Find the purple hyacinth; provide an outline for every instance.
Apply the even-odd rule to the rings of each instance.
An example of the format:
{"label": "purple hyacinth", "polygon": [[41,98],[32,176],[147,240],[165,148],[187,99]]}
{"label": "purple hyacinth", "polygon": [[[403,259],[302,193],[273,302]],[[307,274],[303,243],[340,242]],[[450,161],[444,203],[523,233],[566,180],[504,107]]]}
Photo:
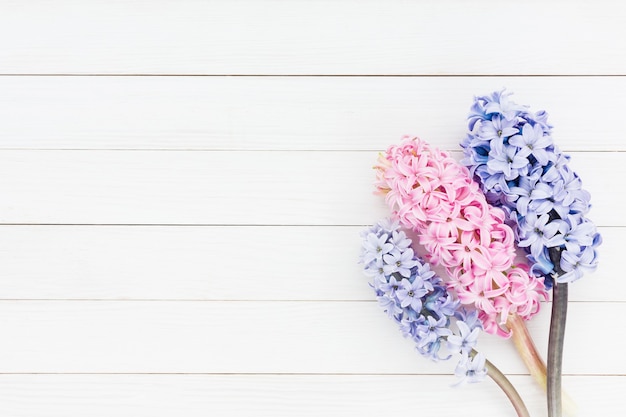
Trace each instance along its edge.
{"label": "purple hyacinth", "polygon": [[[472,380],[480,379],[486,375],[485,362],[471,361],[472,351],[477,342],[478,333],[482,328],[476,312],[460,306],[459,301],[448,292],[442,280],[431,270],[429,265],[416,256],[410,246],[412,242],[400,228],[399,223],[384,219],[362,233],[363,241],[361,259],[366,274],[372,278],[371,285],[383,310],[397,322],[404,336],[413,340],[419,353],[435,361],[448,359],[455,353],[461,353],[459,368],[469,364],[473,364]],[[385,256],[378,256],[381,251],[386,251]],[[451,330],[455,322],[458,330]],[[468,376],[464,372],[463,379]],[[448,354],[442,354],[446,349]]]}
{"label": "purple hyacinth", "polygon": [[562,153],[554,143],[551,134],[552,126],[548,123],[546,111],[533,113],[525,106],[518,105],[510,100],[510,93],[499,91],[487,96],[475,97],[468,120],[469,132],[462,144],[465,157],[462,162],[468,167],[480,184],[490,203],[503,208],[508,216],[508,222],[516,231],[520,246],[526,249],[534,274],[544,276],[546,285],[551,287],[553,274],[558,274],[557,281],[565,283],[579,279],[585,271],[594,270],[597,264],[597,248],[602,240],[595,226],[586,216],[590,207],[590,194],[583,189],[580,179],[569,166],[569,156]]}

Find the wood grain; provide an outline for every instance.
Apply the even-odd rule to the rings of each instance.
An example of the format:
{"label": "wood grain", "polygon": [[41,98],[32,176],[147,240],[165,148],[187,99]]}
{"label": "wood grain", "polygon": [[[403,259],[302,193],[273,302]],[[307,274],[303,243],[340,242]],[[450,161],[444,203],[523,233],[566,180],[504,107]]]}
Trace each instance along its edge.
{"label": "wood grain", "polygon": [[[241,302],[170,301],[1,301],[0,306],[0,331],[2,335],[0,373],[299,373],[331,374],[338,373],[363,374],[452,374],[454,365],[451,361],[435,363],[419,356],[410,341],[403,338],[395,323],[386,317],[376,302],[275,302],[249,301]],[[589,334],[610,335],[615,333],[615,323],[608,318],[623,316],[625,303],[572,303],[569,307],[567,341],[564,357],[564,373],[578,375],[626,375],[626,361],[618,350],[609,350]],[[505,373],[526,374],[526,370],[510,341],[485,334],[481,336],[478,348]],[[527,325],[541,353],[546,351],[550,309],[548,305]],[[268,287],[280,285],[265,276]],[[223,276],[235,287],[238,280]]]}
{"label": "wood grain", "polygon": [[624,74],[626,38],[621,36],[626,7],[623,3],[607,0],[584,3],[526,1],[523,11],[517,2],[472,1],[471,7],[460,1],[425,2],[335,1],[231,1],[150,1],[63,1],[31,1],[25,6],[20,2],[3,2],[0,17],[0,73],[9,74],[280,74],[427,74],[431,75],[464,74],[560,75],[569,74]]}
{"label": "wood grain", "polygon": [[620,129],[602,120],[620,120],[626,104],[626,77],[486,77],[47,77],[0,77],[0,113],[4,115],[0,127],[0,149],[121,149],[238,150],[383,150],[405,133],[418,135],[447,150],[458,150],[460,141],[466,134],[466,119],[473,97],[506,87],[513,92],[515,101],[548,111],[553,124],[555,141],[564,151],[625,151]]}
{"label": "wood grain", "polygon": [[[189,417],[203,417],[207,415],[232,416],[316,416],[330,414],[369,416],[406,413],[407,405],[423,414],[445,414],[452,408],[441,406],[450,402],[453,395],[455,404],[464,404],[464,415],[493,417],[513,414],[513,410],[500,390],[490,381],[457,389],[449,388],[454,379],[450,376],[391,375],[113,375],[0,375],[0,413],[16,417],[108,417],[112,415],[123,417],[134,417],[141,413],[155,417],[182,415]],[[594,376],[564,376],[564,384],[577,401],[580,415],[620,416],[621,397],[626,387],[626,377]],[[529,376],[510,376],[511,380],[524,397],[532,415],[541,417],[545,412],[545,405],[540,391]]]}
{"label": "wood grain", "polygon": [[[374,298],[357,261],[361,243],[360,236],[361,226],[289,226],[283,227],[249,226],[166,227],[152,226],[1,226],[0,231],[0,276],[2,280],[1,299],[82,299],[135,300],[159,299],[178,300],[341,300],[368,301]],[[598,270],[570,286],[570,301],[626,301],[626,280],[617,279],[617,272],[621,267],[620,242],[626,241],[626,228],[600,228],[603,239]]]}
{"label": "wood grain", "polygon": [[[313,225],[369,225],[389,213],[382,197],[373,195],[374,164],[378,155],[373,152],[188,152],[48,151],[0,151],[0,187],[4,204],[0,209],[0,223],[99,224],[180,224]],[[585,188],[591,192],[595,206],[591,214],[599,226],[626,226],[626,218],[612,208],[617,200],[624,198],[624,186],[617,178],[626,178],[626,153],[585,153],[573,155],[572,165],[584,181]]]}

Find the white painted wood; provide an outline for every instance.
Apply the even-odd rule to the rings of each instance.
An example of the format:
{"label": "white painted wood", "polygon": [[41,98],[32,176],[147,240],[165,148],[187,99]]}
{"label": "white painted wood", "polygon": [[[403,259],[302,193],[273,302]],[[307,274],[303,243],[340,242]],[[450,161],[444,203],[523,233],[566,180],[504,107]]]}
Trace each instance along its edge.
{"label": "white painted wood", "polygon": [[0,73],[64,73],[83,74],[106,73],[159,74],[529,74],[625,74],[626,59],[622,51],[626,49],[623,25],[626,9],[623,2],[605,0],[586,3],[527,1],[522,8],[518,2],[473,1],[470,7],[462,1],[419,2],[341,1],[209,1],[116,1],[37,1],[21,2],[5,1],[0,4]]}
{"label": "white painted wood", "polygon": [[[0,299],[93,299],[252,300],[373,300],[373,294],[357,260],[361,243],[359,233],[364,228],[359,226],[325,227],[293,227],[219,226],[215,227],[95,226],[2,226],[0,230]],[[620,279],[621,257],[620,243],[626,240],[626,228],[604,228],[600,230],[604,240],[598,270],[570,286],[570,301],[626,301],[626,280]]]}
{"label": "white painted wood", "polygon": [[[401,333],[375,302],[254,302],[134,301],[2,301],[0,305],[0,334],[4,335],[0,348],[0,373],[238,373],[316,373],[448,374],[453,371],[453,362],[434,363],[417,355],[411,342],[402,338]],[[626,315],[626,303],[570,303],[564,365],[564,374],[626,375],[626,360],[616,349],[600,355],[598,337],[615,335],[615,318]],[[505,373],[527,373],[510,341],[483,334],[477,347]],[[540,352],[546,352],[550,309],[548,305],[528,325]],[[265,275],[267,286],[276,285]],[[239,286],[237,280],[229,279],[233,286]]]}
{"label": "white painted wood", "polygon": [[242,150],[382,150],[403,134],[418,134],[446,150],[457,150],[466,130],[466,117],[474,95],[486,94],[504,87],[514,92],[516,102],[549,111],[556,142],[565,151],[601,151],[626,150],[626,144],[615,124],[602,121],[620,120],[626,104],[626,77],[290,77],[0,77],[0,113],[3,117],[0,127],[0,149],[163,149]]}
{"label": "white painted wood", "polygon": [[[501,416],[513,414],[508,402],[492,383],[451,389],[453,363],[434,364],[420,357],[376,305],[356,262],[361,227],[387,214],[382,198],[371,194],[375,154],[408,132],[446,149],[457,149],[471,97],[506,86],[516,93],[516,101],[549,111],[560,148],[574,152],[572,164],[593,196],[592,216],[604,234],[599,271],[572,285],[565,351],[565,387],[581,406],[580,415],[622,416],[626,361],[621,353],[620,319],[626,314],[626,281],[621,279],[621,247],[626,227],[623,215],[626,148],[619,127],[626,101],[626,3],[615,1],[576,2],[450,1],[166,1],[0,1],[0,336],[0,415],[9,417],[138,416],[271,416],[420,414]],[[513,378],[535,416],[546,416],[544,396],[527,375],[510,342],[483,335],[478,348]],[[546,351],[550,303],[528,324],[541,352]],[[427,75],[423,77],[359,76],[354,75]]]}
{"label": "white painted wood", "polygon": [[[372,168],[378,154],[372,152],[262,152],[76,151],[0,151],[1,223],[104,224],[259,224],[363,225],[369,224],[388,214],[383,197],[372,194],[374,174]],[[621,179],[626,177],[626,153],[576,153],[572,159],[572,167],[580,174],[585,186],[592,193],[594,208],[590,216],[601,226],[625,226],[626,220],[618,208],[626,195]]]}
{"label": "white painted wood", "polygon": [[[18,417],[107,417],[111,416],[134,417],[139,414],[160,417],[183,415],[187,417],[203,417],[207,415],[232,416],[318,416],[323,414],[349,416],[400,415],[406,413],[407,407],[422,415],[452,415],[461,411],[468,416],[513,416],[514,412],[506,398],[492,381],[451,389],[452,376],[388,375],[100,375],[0,375],[0,411],[4,415]],[[602,415],[608,417],[621,417],[622,396],[626,386],[626,377],[592,376],[564,376],[564,383],[570,394],[576,398],[580,416]],[[541,393],[529,376],[510,376],[511,380],[526,400],[531,416],[545,416],[545,402]]]}

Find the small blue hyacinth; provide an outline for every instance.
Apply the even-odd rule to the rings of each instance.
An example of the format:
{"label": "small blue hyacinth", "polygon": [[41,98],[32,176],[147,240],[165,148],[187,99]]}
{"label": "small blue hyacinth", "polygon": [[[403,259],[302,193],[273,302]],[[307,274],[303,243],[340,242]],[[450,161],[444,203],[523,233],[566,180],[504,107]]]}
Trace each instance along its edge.
{"label": "small blue hyacinth", "polygon": [[472,358],[467,357],[460,361],[455,370],[456,376],[460,378],[458,385],[465,383],[471,383],[480,382],[486,376],[486,359],[482,353],[478,353]]}
{"label": "small blue hyacinth", "polygon": [[530,112],[526,106],[517,105],[509,99],[510,93],[499,91],[488,96],[476,97],[471,109],[468,121],[469,132],[461,144],[465,155],[462,163],[467,166],[481,186],[489,202],[504,209],[508,217],[508,223],[516,232],[520,247],[525,248],[534,274],[545,278],[547,288],[552,287],[552,274],[558,274],[557,282],[564,283],[579,279],[585,271],[595,270],[597,263],[597,248],[601,243],[601,238],[595,226],[586,216],[590,208],[590,194],[582,188],[581,180],[569,166],[569,156],[562,153],[554,143],[551,134],[552,127],[547,120],[546,111]]}
{"label": "small blue hyacinth", "polygon": [[[419,353],[435,361],[449,359],[455,351],[461,354],[458,369],[465,368],[469,363],[473,366],[471,372],[457,373],[463,381],[476,382],[486,376],[485,361],[471,361],[472,351],[477,342],[478,335],[482,327],[475,310],[467,310],[448,292],[442,280],[431,270],[429,265],[416,256],[411,246],[412,242],[400,228],[399,223],[384,219],[362,233],[363,240],[361,258],[365,273],[373,279],[371,285],[381,306],[388,316],[396,321],[404,336],[413,340]],[[451,328],[454,321],[458,329],[455,333]],[[442,356],[442,347],[448,351],[448,355]]]}

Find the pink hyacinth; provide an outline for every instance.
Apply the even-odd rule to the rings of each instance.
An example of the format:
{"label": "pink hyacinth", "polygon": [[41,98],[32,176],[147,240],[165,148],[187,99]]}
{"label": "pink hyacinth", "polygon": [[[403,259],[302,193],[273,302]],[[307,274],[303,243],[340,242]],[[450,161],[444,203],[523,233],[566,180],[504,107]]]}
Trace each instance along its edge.
{"label": "pink hyacinth", "polygon": [[377,173],[376,188],[386,194],[386,201],[397,218],[406,226],[418,234],[420,243],[428,250],[431,263],[444,266],[450,278],[446,285],[456,291],[462,303],[475,305],[479,311],[485,331],[508,338],[511,332],[507,322],[510,316],[518,315],[526,321],[539,311],[540,301],[548,298],[542,278],[531,277],[527,264],[515,262],[514,234],[511,228],[504,223],[505,215],[501,209],[490,206],[478,186],[471,178],[468,170],[450,157],[448,153],[430,147],[427,143],[417,138],[405,137],[400,145],[390,147],[385,154],[380,154],[376,167]]}

